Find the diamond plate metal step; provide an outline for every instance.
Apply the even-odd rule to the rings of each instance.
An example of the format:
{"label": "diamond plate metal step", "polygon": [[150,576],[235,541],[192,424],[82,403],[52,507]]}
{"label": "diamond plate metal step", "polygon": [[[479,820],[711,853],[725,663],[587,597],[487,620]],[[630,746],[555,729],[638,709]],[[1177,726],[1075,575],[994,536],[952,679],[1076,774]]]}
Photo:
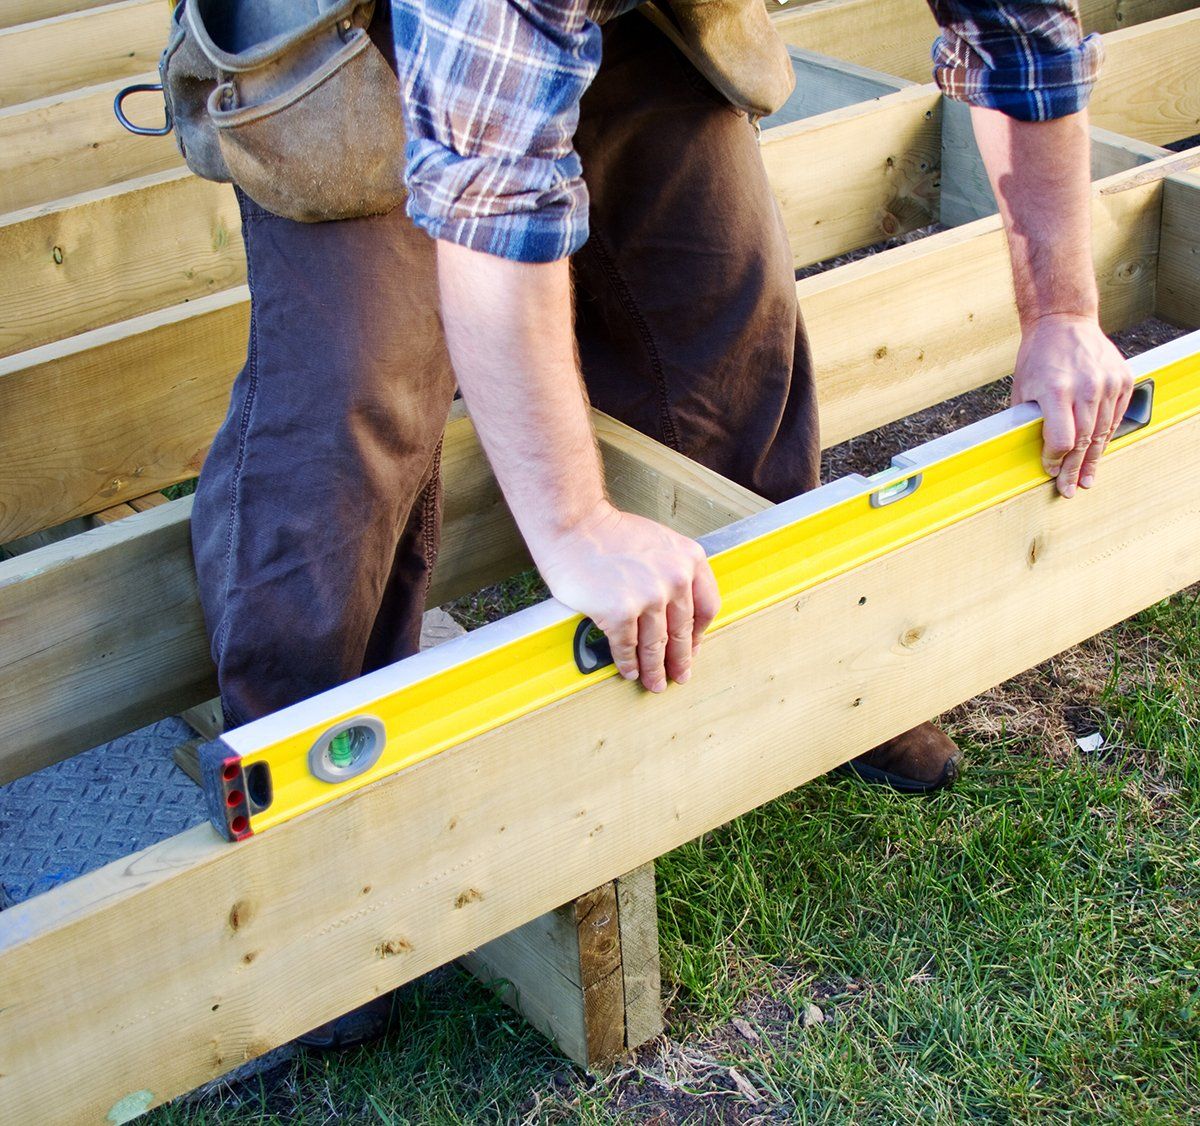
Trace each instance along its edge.
{"label": "diamond plate metal step", "polygon": [[0,787],[0,906],[18,902],[206,820],[202,791],[172,763],[171,749],[197,733],[180,718],[168,718]]}

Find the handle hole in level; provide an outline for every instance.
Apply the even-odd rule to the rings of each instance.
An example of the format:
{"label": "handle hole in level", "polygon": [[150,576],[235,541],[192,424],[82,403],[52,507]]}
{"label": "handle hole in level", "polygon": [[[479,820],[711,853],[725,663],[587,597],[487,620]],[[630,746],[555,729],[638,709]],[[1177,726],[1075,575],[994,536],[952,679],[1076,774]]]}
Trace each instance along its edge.
{"label": "handle hole in level", "polygon": [[255,762],[249,766],[246,772],[246,791],[253,812],[258,813],[266,809],[271,805],[273,798],[273,789],[269,764],[265,762]]}
{"label": "handle hole in level", "polygon": [[1154,379],[1148,379],[1136,385],[1123,418],[1113,435],[1114,440],[1145,427],[1151,420],[1153,411]]}
{"label": "handle hole in level", "polygon": [[610,645],[607,638],[591,619],[585,618],[580,622],[575,634],[573,648],[576,665],[581,673],[589,674],[613,663]]}

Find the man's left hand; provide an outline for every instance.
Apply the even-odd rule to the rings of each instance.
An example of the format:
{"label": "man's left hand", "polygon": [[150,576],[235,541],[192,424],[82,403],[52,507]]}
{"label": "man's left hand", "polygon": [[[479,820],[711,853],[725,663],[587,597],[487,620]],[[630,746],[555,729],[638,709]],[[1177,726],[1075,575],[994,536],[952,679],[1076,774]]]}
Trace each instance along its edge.
{"label": "man's left hand", "polygon": [[1058,492],[1065,497],[1073,496],[1077,487],[1090,488],[1095,482],[1098,461],[1127,410],[1133,387],[1133,376],[1121,354],[1101,330],[1094,318],[1067,314],[1047,314],[1024,328],[1013,379],[1012,403],[1037,402],[1044,416],[1043,466],[1056,481]]}

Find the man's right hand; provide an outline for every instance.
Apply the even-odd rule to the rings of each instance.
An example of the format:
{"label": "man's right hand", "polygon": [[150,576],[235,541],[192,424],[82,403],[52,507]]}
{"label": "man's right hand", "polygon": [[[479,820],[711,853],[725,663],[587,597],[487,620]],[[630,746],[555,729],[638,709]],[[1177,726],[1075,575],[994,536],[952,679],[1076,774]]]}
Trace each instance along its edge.
{"label": "man's right hand", "polygon": [[604,500],[537,553],[538,566],[553,595],[573,609],[591,618],[607,636],[617,669],[626,679],[639,679],[652,692],[665,691],[668,679],[686,683],[702,636],[720,608],[720,597],[714,575],[700,544],[650,520],[620,511]]}
{"label": "man's right hand", "polygon": [[601,464],[578,371],[567,260],[526,264],[480,253],[450,242],[438,242],[438,268],[446,336],[460,386],[509,507],[551,592],[567,606],[591,618],[607,636],[617,669],[629,680],[640,678],[649,691],[663,692],[669,679],[687,681],[696,647],[720,606],[716,580],[699,544],[654,522],[616,509],[605,497]]}

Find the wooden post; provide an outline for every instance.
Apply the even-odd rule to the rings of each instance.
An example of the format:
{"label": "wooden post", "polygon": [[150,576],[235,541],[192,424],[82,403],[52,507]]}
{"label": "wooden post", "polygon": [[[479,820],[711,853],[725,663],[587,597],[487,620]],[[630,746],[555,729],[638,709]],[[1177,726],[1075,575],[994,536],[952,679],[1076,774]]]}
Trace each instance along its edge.
{"label": "wooden post", "polygon": [[497,988],[500,996],[571,1059],[585,1068],[603,1067],[662,1032],[657,916],[654,898],[654,868],[652,862],[606,884],[461,958],[459,962],[481,981]]}

